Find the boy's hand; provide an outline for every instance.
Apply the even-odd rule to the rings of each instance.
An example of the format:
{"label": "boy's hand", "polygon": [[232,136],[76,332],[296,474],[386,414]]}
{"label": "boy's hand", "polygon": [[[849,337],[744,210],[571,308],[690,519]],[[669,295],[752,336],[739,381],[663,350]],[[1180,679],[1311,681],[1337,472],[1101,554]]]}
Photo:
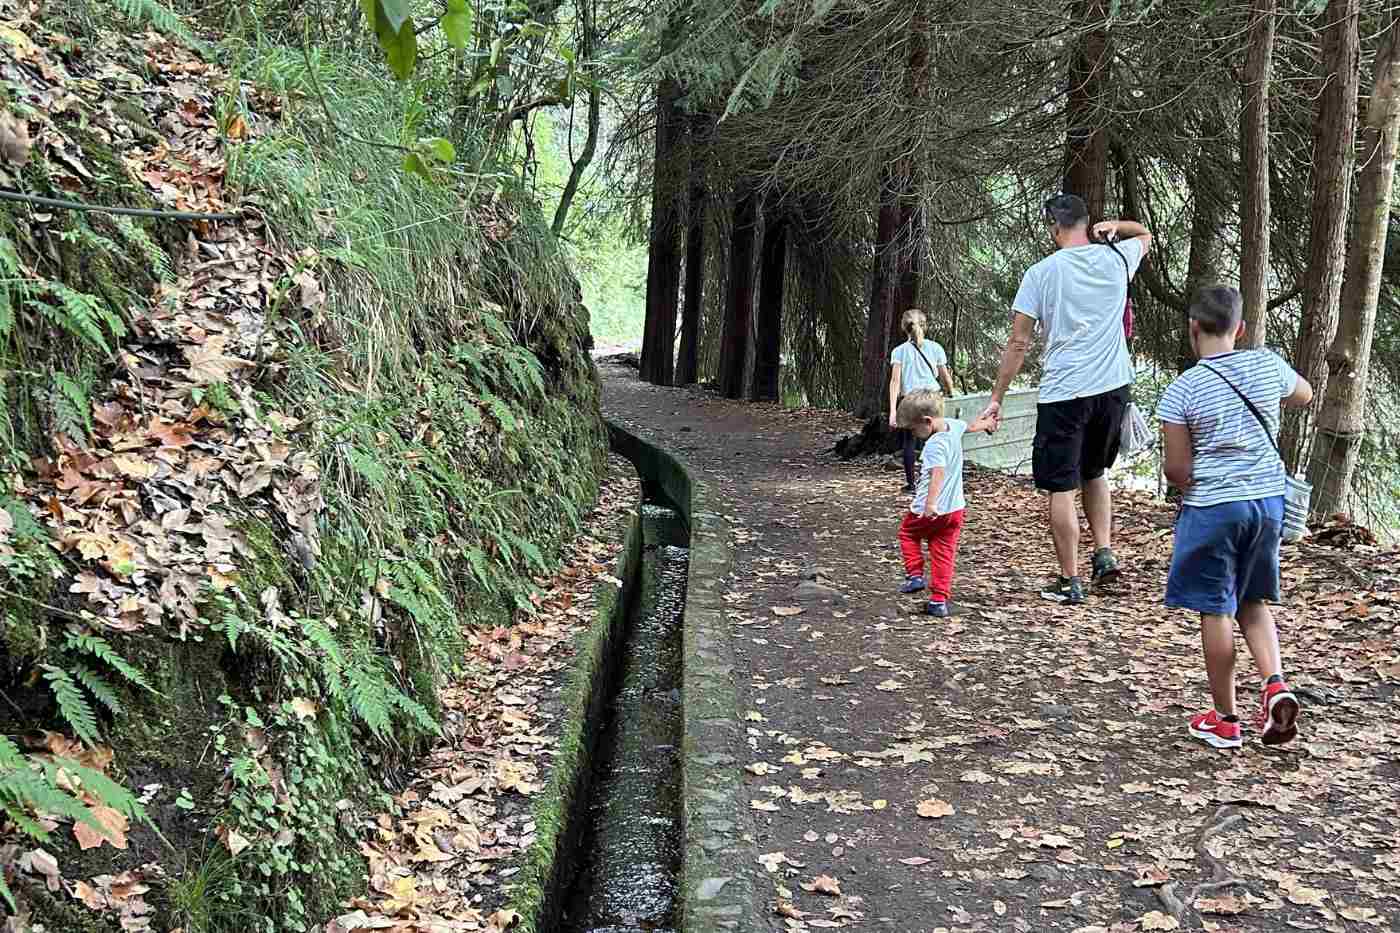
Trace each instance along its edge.
{"label": "boy's hand", "polygon": [[897,418],[895,414],[891,413],[888,420],[889,422],[889,428],[892,430],[897,430],[898,428]]}
{"label": "boy's hand", "polygon": [[[992,399],[973,424],[986,423],[985,429],[989,434],[994,432],[999,425],[1001,405],[1000,401]],[[970,430],[983,430],[976,428],[970,428]]]}

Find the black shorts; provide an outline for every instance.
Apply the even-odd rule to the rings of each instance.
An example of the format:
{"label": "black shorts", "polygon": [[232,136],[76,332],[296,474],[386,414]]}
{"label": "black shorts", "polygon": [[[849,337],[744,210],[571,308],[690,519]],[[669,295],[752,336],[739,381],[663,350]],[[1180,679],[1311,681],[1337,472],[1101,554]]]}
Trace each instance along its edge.
{"label": "black shorts", "polygon": [[1098,395],[1038,405],[1036,433],[1033,446],[1033,475],[1037,488],[1049,492],[1063,492],[1078,489],[1084,482],[1101,477],[1116,460],[1119,452],[1122,422],[1130,397],[1130,386],[1125,386]]}

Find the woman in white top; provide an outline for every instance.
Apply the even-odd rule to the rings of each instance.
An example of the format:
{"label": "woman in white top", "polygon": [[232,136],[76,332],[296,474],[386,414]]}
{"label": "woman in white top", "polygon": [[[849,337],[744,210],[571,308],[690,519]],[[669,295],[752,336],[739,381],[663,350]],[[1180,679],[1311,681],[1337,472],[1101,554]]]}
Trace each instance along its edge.
{"label": "woman in white top", "polygon": [[914,490],[915,439],[911,431],[898,429],[896,414],[899,399],[916,389],[942,387],[945,396],[952,397],[953,387],[946,353],[938,343],[925,338],[926,316],[921,309],[909,309],[902,315],[901,326],[908,339],[893,350],[891,357],[891,378],[889,386],[889,427],[897,432],[899,442],[902,446],[903,463],[906,480],[904,492],[908,493]]}

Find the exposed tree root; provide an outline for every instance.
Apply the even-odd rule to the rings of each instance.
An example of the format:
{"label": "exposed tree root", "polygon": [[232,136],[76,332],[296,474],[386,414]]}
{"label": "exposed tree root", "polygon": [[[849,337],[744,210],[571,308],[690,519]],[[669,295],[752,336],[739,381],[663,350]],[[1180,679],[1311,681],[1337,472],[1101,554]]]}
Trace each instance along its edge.
{"label": "exposed tree root", "polygon": [[1227,806],[1222,806],[1202,829],[1195,844],[1195,852],[1211,869],[1211,879],[1191,887],[1184,897],[1179,894],[1181,886],[1175,881],[1158,889],[1157,894],[1163,906],[1178,922],[1182,928],[1190,928],[1196,918],[1194,905],[1199,897],[1245,883],[1230,873],[1222,861],[1209,852],[1205,845],[1210,838],[1242,820],[1242,815]]}

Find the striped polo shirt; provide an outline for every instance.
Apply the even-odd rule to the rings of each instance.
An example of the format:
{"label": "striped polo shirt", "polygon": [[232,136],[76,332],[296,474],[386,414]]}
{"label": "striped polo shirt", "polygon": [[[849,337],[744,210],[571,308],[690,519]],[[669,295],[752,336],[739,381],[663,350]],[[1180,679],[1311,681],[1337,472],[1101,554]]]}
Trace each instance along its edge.
{"label": "striped polo shirt", "polygon": [[[1160,421],[1189,427],[1193,452],[1192,483],[1183,498],[1184,504],[1199,507],[1284,495],[1285,470],[1270,439],[1278,434],[1280,400],[1292,394],[1300,377],[1282,358],[1270,350],[1243,350],[1209,356],[1173,381],[1163,395],[1156,411]],[[1236,392],[1210,368],[1222,374],[1252,401],[1268,423],[1268,435]]]}

